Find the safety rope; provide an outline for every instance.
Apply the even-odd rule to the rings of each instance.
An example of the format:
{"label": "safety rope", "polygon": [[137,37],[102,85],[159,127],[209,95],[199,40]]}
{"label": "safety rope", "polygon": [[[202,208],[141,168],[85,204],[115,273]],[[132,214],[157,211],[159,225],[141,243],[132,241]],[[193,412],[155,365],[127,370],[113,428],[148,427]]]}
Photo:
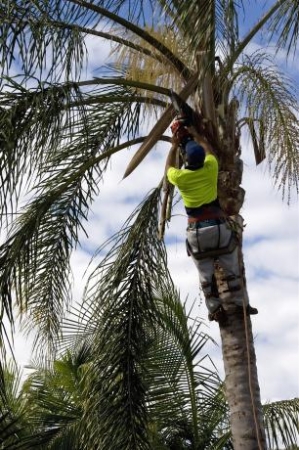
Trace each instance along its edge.
{"label": "safety rope", "polygon": [[238,259],[240,278],[241,282],[241,286],[243,294],[242,298],[243,314],[245,334],[246,346],[247,359],[248,379],[249,389],[251,401],[253,416],[254,418],[255,430],[258,443],[258,450],[266,450],[262,443],[262,438],[257,416],[257,410],[254,398],[253,385],[251,366],[250,350],[249,345],[249,331],[247,319],[247,312],[246,310],[247,306],[245,301],[245,297],[246,293],[245,290],[245,286],[243,276],[243,266],[241,262],[241,247],[239,244],[238,249]]}

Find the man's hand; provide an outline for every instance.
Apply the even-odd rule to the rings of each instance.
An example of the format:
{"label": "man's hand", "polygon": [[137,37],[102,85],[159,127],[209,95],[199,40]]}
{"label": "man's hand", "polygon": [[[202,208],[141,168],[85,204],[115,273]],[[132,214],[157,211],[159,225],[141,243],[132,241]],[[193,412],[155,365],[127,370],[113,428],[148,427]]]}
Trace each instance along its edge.
{"label": "man's hand", "polygon": [[173,134],[171,139],[172,145],[172,146],[176,147],[174,146],[178,147],[180,143],[179,139],[176,134],[177,133]]}

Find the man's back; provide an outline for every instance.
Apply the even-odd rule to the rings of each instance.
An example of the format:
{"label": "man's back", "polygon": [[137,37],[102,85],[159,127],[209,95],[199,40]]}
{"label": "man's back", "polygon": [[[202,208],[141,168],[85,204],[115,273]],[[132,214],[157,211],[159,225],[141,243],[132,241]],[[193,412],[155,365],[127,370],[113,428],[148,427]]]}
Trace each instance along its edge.
{"label": "man's back", "polygon": [[205,204],[209,204],[217,198],[218,162],[214,155],[208,154],[205,158],[203,167],[196,170],[182,169],[177,169],[171,166],[167,171],[167,177],[170,183],[171,183],[178,187],[184,203],[185,207],[190,208],[196,208]]}

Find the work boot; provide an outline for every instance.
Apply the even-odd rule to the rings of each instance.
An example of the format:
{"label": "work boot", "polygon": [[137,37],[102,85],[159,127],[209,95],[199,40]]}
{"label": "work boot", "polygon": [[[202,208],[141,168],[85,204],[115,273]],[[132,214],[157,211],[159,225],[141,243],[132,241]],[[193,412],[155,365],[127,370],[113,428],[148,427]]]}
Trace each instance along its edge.
{"label": "work boot", "polygon": [[[246,307],[246,315],[257,315],[258,313],[258,309],[248,304]],[[237,312],[243,313],[243,306],[239,305],[236,305]]]}
{"label": "work boot", "polygon": [[257,315],[258,313],[258,309],[248,304],[246,308],[246,311],[247,315]]}

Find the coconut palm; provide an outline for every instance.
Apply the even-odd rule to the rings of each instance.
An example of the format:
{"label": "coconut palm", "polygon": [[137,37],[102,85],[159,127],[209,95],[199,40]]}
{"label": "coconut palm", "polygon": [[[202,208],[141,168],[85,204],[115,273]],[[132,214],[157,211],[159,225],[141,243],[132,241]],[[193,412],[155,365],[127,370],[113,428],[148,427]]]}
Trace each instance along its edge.
{"label": "coconut palm", "polygon": [[[245,54],[248,44],[265,25],[279,46],[286,46],[289,53],[296,48],[298,3],[290,0],[277,0],[251,30],[241,38],[238,33],[239,15],[234,0],[208,1],[189,0],[184,2],[117,0],[94,2],[79,0],[55,1],[37,0],[30,2],[16,0],[2,3],[0,9],[1,24],[2,76],[0,107],[1,135],[1,225],[8,225],[9,233],[0,250],[1,265],[0,282],[3,314],[13,323],[13,298],[19,311],[27,320],[28,327],[38,326],[37,342],[44,351],[54,349],[61,319],[69,301],[70,283],[70,254],[77,244],[93,200],[99,193],[99,181],[104,180],[107,166],[114,153],[138,143],[143,143],[126,171],[126,177],[139,164],[159,139],[170,140],[163,135],[173,115],[169,102],[170,86],[189,99],[201,118],[202,130],[212,142],[220,162],[219,197],[223,207],[231,215],[237,216],[243,203],[241,147],[240,142],[241,130],[248,130],[252,139],[257,164],[266,157],[273,170],[274,179],[286,198],[294,185],[298,192],[298,121],[295,113],[297,101],[293,86],[284,73],[276,70],[266,53]],[[155,320],[158,314],[151,301],[166,272],[160,269],[165,249],[156,239],[161,189],[159,185],[142,209],[144,217],[139,222],[123,251],[128,259],[122,258],[106,288],[97,297],[99,315],[106,304],[111,306],[102,333],[118,332],[123,324],[109,302],[118,294],[126,313],[126,340],[113,341],[119,352],[118,366],[112,356],[112,348],[107,348],[107,364],[100,360],[97,367],[100,373],[117,366],[117,378],[127,380],[126,392],[130,394],[125,403],[129,406],[134,392],[145,393],[139,411],[144,409],[146,388],[143,371],[135,373],[134,341],[139,343],[138,350],[147,351],[148,339],[144,332],[145,321],[136,314],[148,310],[148,320]],[[244,316],[244,323],[231,307],[231,295],[219,282],[219,290],[228,305],[228,325],[220,328],[226,379],[226,394],[231,413],[230,417],[234,448],[254,449],[266,447],[250,319]],[[86,36],[99,37],[115,43],[119,62],[104,76],[86,79],[79,75],[84,64]],[[121,441],[113,448],[145,448],[145,422],[132,420],[129,407],[119,410],[125,412],[132,438],[125,447]],[[152,110],[161,117],[146,137],[138,135],[143,113]],[[14,222],[10,219],[19,212],[17,204],[27,188],[26,207]],[[111,409],[109,390],[98,414],[100,419]],[[111,416],[105,421],[99,420],[102,426],[113,429],[119,418],[114,421]],[[167,187],[164,204],[171,205],[171,196]],[[152,262],[139,257],[146,250]],[[162,211],[161,232],[167,215]],[[5,330],[2,322],[1,335],[4,340]],[[103,448],[109,448],[109,443],[104,441]],[[217,279],[221,282],[221,273],[217,272]],[[142,306],[135,311],[135,302]],[[244,276],[244,296],[247,296]]]}

